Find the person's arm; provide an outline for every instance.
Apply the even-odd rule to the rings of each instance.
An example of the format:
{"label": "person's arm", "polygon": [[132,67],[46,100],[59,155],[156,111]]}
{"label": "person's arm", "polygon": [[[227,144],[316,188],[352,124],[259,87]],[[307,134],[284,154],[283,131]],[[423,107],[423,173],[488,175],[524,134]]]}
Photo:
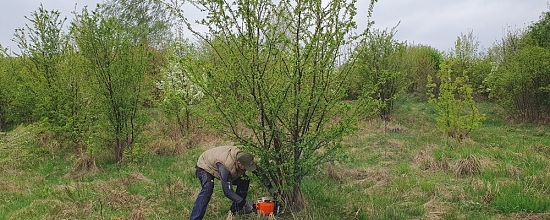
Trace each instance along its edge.
{"label": "person's arm", "polygon": [[231,191],[231,186],[230,173],[224,165],[220,163],[216,163],[220,176],[222,189],[224,193],[225,196],[234,202],[238,204],[242,203],[243,202],[243,198],[242,198],[232,190]]}

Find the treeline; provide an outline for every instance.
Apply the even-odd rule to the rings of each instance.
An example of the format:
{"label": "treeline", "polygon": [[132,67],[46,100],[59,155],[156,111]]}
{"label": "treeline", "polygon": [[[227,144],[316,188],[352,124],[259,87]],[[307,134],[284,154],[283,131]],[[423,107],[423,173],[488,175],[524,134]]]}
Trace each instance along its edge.
{"label": "treeline", "polygon": [[[395,39],[396,30],[372,30],[353,36],[355,4],[332,1],[325,8],[317,0],[308,0],[297,3],[264,1],[240,2],[236,5],[202,2],[200,6],[210,15],[201,22],[210,31],[203,33],[181,27],[192,27],[182,16],[176,5],[169,5],[157,0],[138,1],[126,0],[110,0],[93,11],[84,9],[69,23],[56,11],[45,10],[42,6],[27,18],[27,25],[15,31],[15,40],[21,52],[12,54],[3,49],[0,59],[0,130],[9,130],[20,124],[42,123],[52,135],[69,149],[77,149],[90,156],[107,150],[117,162],[134,158],[141,153],[143,127],[151,120],[154,110],[162,109],[162,116],[174,121],[180,134],[187,137],[192,129],[193,118],[207,121],[209,126],[221,129],[238,143],[258,155],[271,179],[281,190],[287,204],[298,208],[303,206],[300,187],[302,178],[315,170],[316,166],[337,157],[342,138],[354,131],[356,119],[376,115],[387,122],[391,120],[396,98],[404,94],[411,94],[434,105],[438,124],[448,136],[461,140],[482,123],[484,116],[477,108],[476,101],[498,102],[515,121],[546,123],[550,117],[550,13],[543,14],[540,20],[523,31],[511,32],[487,51],[481,51],[473,33],[458,35],[454,49],[446,53],[425,45],[412,45]],[[182,31],[192,31],[199,40],[195,45],[180,37]],[[353,48],[347,53],[343,47]]]}
{"label": "treeline", "polygon": [[[442,84],[455,87],[452,98],[463,100],[468,99],[463,90],[471,90],[471,96],[476,101],[489,101],[498,103],[506,110],[509,118],[519,122],[530,122],[547,123],[550,117],[550,94],[548,89],[550,85],[549,47],[550,31],[550,14],[547,12],[542,15],[541,19],[524,30],[511,31],[499,41],[486,50],[482,51],[476,38],[472,32],[458,36],[453,49],[448,54],[425,45],[410,45],[405,42],[400,42],[394,38],[395,30],[375,30],[369,33],[365,42],[359,45],[354,52],[354,56],[359,56],[359,67],[352,75],[347,92],[347,99],[355,99],[363,95],[367,95],[378,101],[380,116],[387,120],[393,108],[393,101],[399,94],[412,93],[424,100],[431,99],[438,100],[441,94]],[[456,114],[471,114],[472,108],[459,110]]]}

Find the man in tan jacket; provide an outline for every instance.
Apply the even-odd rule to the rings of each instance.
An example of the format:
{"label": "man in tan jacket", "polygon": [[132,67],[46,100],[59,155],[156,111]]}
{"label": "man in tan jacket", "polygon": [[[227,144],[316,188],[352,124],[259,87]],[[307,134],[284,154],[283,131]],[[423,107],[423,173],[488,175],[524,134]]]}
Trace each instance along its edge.
{"label": "man in tan jacket", "polygon": [[[274,192],[273,188],[267,178],[261,176],[256,172],[256,166],[254,162],[254,155],[240,150],[234,146],[220,146],[208,150],[204,152],[199,156],[196,167],[196,175],[201,184],[201,190],[195,202],[190,218],[191,220],[202,219],[204,216],[213,191],[214,182],[214,178],[221,180],[222,189],[226,197],[232,200],[231,212],[236,213],[244,209],[244,211],[253,211],[253,205],[245,200],[246,198],[249,186],[249,180],[245,173],[246,171],[250,171],[262,178],[264,184],[268,188],[270,192]],[[232,185],[237,185],[236,192],[232,191]]]}

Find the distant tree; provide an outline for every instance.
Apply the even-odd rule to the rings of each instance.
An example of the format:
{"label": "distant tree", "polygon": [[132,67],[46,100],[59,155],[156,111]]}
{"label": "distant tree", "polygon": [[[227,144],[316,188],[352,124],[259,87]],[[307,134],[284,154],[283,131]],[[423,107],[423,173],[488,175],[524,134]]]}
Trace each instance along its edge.
{"label": "distant tree", "polygon": [[0,44],[0,57],[3,57],[8,56],[8,48],[2,46],[2,44]]}
{"label": "distant tree", "polygon": [[510,115],[514,118],[527,121],[535,121],[550,117],[550,50],[535,46],[524,46],[517,53],[508,56],[505,62],[491,73],[487,80],[488,82],[492,98],[495,99],[507,109]]}
{"label": "distant tree", "polygon": [[93,76],[96,83],[96,91],[98,95],[95,101],[101,103],[101,111],[108,120],[112,137],[116,143],[114,147],[115,156],[117,163],[122,160],[125,149],[133,143],[138,134],[138,122],[143,90],[144,77],[150,62],[149,50],[146,44],[140,42],[136,43],[133,37],[118,20],[111,18],[106,18],[96,11],[90,14],[87,10],[83,10],[71,27],[77,45],[82,55],[87,61],[86,71]]}
{"label": "distant tree", "polygon": [[36,110],[35,109],[39,99],[36,95],[29,91],[33,83],[27,71],[28,60],[24,58],[11,56],[4,56],[0,55],[0,111],[2,112],[0,116],[3,123],[3,129],[8,129],[13,125],[33,122],[39,119],[39,117],[35,116]]}
{"label": "distant tree", "polygon": [[120,22],[124,29],[128,31],[133,37],[135,42],[145,43],[151,46],[159,46],[170,39],[171,35],[171,28],[174,19],[171,15],[169,10],[165,6],[162,0],[106,0],[100,7],[101,14],[106,18],[114,18]]}
{"label": "distant tree", "polygon": [[479,46],[479,42],[474,35],[472,31],[468,32],[470,33],[464,34],[460,34],[457,38],[455,42],[455,46],[450,55],[455,58],[456,62],[456,66],[454,70],[457,74],[463,73],[476,59],[480,57]]}
{"label": "distant tree", "polygon": [[[64,116],[58,112],[65,100],[62,100],[60,96],[63,92],[61,86],[58,81],[59,75],[58,69],[68,43],[68,36],[63,31],[63,26],[66,19],[60,17],[60,12],[56,10],[48,11],[41,4],[39,9],[31,13],[31,17],[26,17],[30,23],[26,24],[24,28],[16,29],[15,38],[14,40],[17,44],[21,51],[20,55],[26,63],[26,70],[29,74],[25,81],[29,91],[36,97],[37,102],[37,106],[31,108],[36,112],[37,118],[46,118],[50,123],[60,125],[64,123]],[[27,75],[21,76],[26,77]]]}
{"label": "distant tree", "polygon": [[355,53],[358,66],[356,74],[360,75],[359,81],[354,83],[360,83],[359,89],[363,96],[367,94],[379,103],[379,114],[385,120],[389,120],[395,98],[401,92],[407,87],[409,82],[406,78],[405,72],[403,68],[403,61],[405,49],[405,45],[399,42],[394,38],[395,30],[375,30],[369,33],[366,40],[363,44],[359,45]]}
{"label": "distant tree", "polygon": [[450,55],[455,61],[452,67],[453,77],[464,77],[473,88],[475,97],[487,97],[487,90],[484,81],[493,67],[491,60],[481,53],[479,47],[479,42],[472,32],[467,33],[469,34],[462,34],[457,37],[454,48]]}
{"label": "distant tree", "polygon": [[527,34],[528,41],[533,42],[529,44],[535,45],[548,49],[550,49],[550,11],[548,12],[544,12],[539,21],[534,23],[533,24],[529,26],[529,30]]}
{"label": "distant tree", "polygon": [[[192,77],[205,77],[203,69],[200,65],[208,65],[204,63],[199,63],[198,57],[199,53],[198,49],[188,43],[180,41],[176,41],[167,48],[167,66],[162,69],[163,76],[163,80],[160,81],[159,85],[163,93],[163,103],[166,110],[171,114],[175,115],[182,135],[187,135],[190,130],[190,120],[192,108],[200,102],[204,97],[204,93],[200,87]],[[194,73],[191,71],[200,71],[200,73]]]}
{"label": "distant tree", "polygon": [[7,115],[6,117],[7,112],[8,100],[7,101],[8,94],[6,82],[8,82],[7,78],[6,67],[5,69],[6,61],[4,61],[8,59],[5,58],[6,54],[4,47],[0,44],[0,131],[3,131],[7,125]]}
{"label": "distant tree", "polygon": [[492,70],[485,82],[490,92],[490,97],[502,105],[508,112],[511,118],[523,121],[547,121],[550,116],[550,47],[547,41],[550,35],[550,12],[545,12],[538,21],[529,26],[526,30],[513,32],[511,31],[503,38],[501,43],[494,46],[491,50],[491,57],[497,65]]}
{"label": "distant tree", "polygon": [[402,63],[403,67],[403,71],[405,71],[407,80],[411,83],[409,84],[408,91],[422,98],[426,98],[427,83],[428,75],[435,75],[439,69],[439,63],[443,56],[438,50],[429,46],[419,45],[411,45],[407,46]]}
{"label": "distant tree", "polygon": [[506,61],[507,56],[511,55],[517,52],[520,48],[520,44],[522,44],[522,39],[525,31],[519,30],[508,30],[505,35],[500,42],[495,43],[493,46],[488,49],[487,53],[487,57],[491,60],[498,65],[500,65]]}

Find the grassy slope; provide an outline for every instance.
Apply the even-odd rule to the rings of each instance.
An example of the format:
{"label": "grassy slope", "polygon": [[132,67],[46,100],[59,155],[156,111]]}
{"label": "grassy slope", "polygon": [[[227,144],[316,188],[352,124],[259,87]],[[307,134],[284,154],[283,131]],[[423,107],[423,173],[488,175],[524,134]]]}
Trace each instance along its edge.
{"label": "grassy slope", "polygon": [[[363,121],[359,132],[345,141],[351,146],[345,149],[347,160],[320,168],[319,174],[305,179],[303,188],[309,203],[307,210],[284,217],[288,219],[395,219],[413,218],[454,219],[471,218],[475,219],[539,217],[550,218],[550,126],[522,125],[509,125],[503,120],[501,110],[492,104],[483,104],[482,109],[489,119],[463,143],[449,141],[446,148],[446,138],[435,129],[433,111],[426,104],[407,99],[400,100],[393,123],[386,126],[394,131],[384,133],[383,125],[379,120]],[[0,219],[11,219],[108,218],[185,219],[189,214],[199,187],[194,174],[194,163],[200,152],[208,147],[203,145],[187,150],[176,156],[149,156],[140,163],[118,166],[106,163],[99,163],[100,171],[96,174],[78,178],[67,175],[72,169],[71,155],[39,146],[36,134],[40,129],[33,125],[18,128],[0,137]],[[207,213],[207,219],[225,219],[229,204],[216,182],[215,192]],[[459,162],[472,154],[479,163],[480,173],[471,175],[454,175]],[[265,191],[253,182],[251,198],[265,195]]]}

